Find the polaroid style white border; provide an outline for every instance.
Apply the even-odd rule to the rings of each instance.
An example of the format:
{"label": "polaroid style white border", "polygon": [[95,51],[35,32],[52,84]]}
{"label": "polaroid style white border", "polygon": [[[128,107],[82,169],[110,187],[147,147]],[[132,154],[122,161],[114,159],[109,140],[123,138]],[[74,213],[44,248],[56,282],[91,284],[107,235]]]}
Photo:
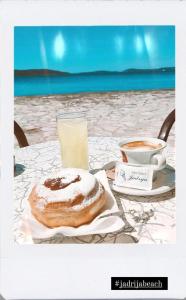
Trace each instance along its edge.
{"label": "polaroid style white border", "polygon": [[[185,165],[186,145],[184,136],[186,125],[186,7],[185,1],[0,1],[0,77],[1,149],[2,160],[0,212],[1,230],[1,280],[0,293],[7,299],[21,299],[34,298],[38,299],[107,298],[182,298],[186,297],[186,287],[185,283],[186,273],[186,200]],[[13,197],[13,161],[14,137],[13,133],[14,89],[13,73],[14,67],[14,26],[56,26],[59,25],[176,25],[176,138],[177,158],[176,177],[177,189],[176,193],[177,209],[177,240],[175,245],[140,245],[136,244],[74,245],[18,245],[14,243],[12,229]],[[169,276],[169,286],[168,291],[110,291],[110,276]]]}

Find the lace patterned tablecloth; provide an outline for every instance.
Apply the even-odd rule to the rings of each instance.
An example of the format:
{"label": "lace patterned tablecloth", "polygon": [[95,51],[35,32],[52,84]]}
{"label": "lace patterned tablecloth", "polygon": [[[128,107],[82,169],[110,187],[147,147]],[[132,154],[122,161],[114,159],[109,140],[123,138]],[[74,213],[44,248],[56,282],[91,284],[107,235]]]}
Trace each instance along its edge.
{"label": "lace patterned tablecloth", "polygon": [[[120,210],[119,214],[125,222],[125,226],[119,231],[113,233],[92,235],[77,237],[66,237],[61,235],[57,235],[53,238],[42,240],[34,240],[34,243],[125,243],[158,244],[175,243],[176,235],[176,215],[175,192],[173,189],[172,191],[156,196],[149,196],[143,197],[114,194],[116,198]],[[16,173],[14,184],[15,189],[14,194],[14,231],[15,241],[18,243],[23,243],[25,238],[19,229],[20,221],[25,209],[30,187],[33,181],[40,177],[60,169],[61,165],[60,151],[58,141],[38,144],[15,150],[16,169]],[[90,169],[100,169],[102,166],[110,161],[120,159],[120,154],[118,146],[119,138],[104,137],[89,137],[89,147]],[[167,162],[172,166],[174,166],[175,153],[172,149],[168,147],[167,152]]]}

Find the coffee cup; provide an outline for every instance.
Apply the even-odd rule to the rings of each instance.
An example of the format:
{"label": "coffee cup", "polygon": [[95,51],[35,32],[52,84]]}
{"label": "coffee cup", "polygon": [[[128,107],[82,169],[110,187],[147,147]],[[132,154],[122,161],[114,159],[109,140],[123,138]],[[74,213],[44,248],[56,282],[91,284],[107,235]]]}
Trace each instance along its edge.
{"label": "coffee cup", "polygon": [[156,138],[141,137],[137,137],[135,138],[129,138],[124,140],[119,143],[120,150],[122,154],[123,163],[124,162],[132,166],[147,166],[151,167],[154,171],[158,171],[163,169],[166,165],[166,160],[165,156],[164,151],[167,145],[166,142],[160,139]]}

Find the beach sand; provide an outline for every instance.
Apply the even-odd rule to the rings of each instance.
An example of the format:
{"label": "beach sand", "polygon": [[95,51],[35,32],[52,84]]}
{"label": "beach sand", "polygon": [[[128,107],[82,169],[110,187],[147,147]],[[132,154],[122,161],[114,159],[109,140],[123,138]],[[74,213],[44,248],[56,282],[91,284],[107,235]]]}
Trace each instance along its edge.
{"label": "beach sand", "polygon": [[[64,112],[80,111],[85,110],[87,113],[89,128],[89,136],[114,136],[124,138],[138,136],[145,136],[156,137],[165,118],[175,107],[175,90],[162,90],[160,91],[142,91],[120,92],[98,93],[87,93],[64,95],[15,97],[15,119],[22,127],[27,137],[30,144],[34,144],[57,139],[56,126],[56,115],[59,111]],[[174,126],[170,132],[169,143],[174,144]],[[14,145],[17,145],[16,140]]]}

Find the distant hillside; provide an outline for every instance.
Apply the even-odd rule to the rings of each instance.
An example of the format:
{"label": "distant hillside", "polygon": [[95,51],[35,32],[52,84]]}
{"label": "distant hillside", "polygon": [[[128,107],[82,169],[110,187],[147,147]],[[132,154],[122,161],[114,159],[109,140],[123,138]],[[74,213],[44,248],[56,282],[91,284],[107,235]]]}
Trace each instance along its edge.
{"label": "distant hillside", "polygon": [[175,67],[162,67],[164,68],[150,69],[129,69],[123,72],[126,73],[160,73],[171,72],[175,72]]}
{"label": "distant hillside", "polygon": [[95,71],[91,72],[73,73],[65,72],[52,70],[46,69],[36,69],[20,70],[16,70],[15,69],[14,74],[16,77],[23,76],[61,76],[88,75],[114,75],[119,74],[117,75],[124,74],[139,74],[166,73],[175,72],[175,67],[163,67],[165,68],[151,69],[129,69],[122,71]]}
{"label": "distant hillside", "polygon": [[58,71],[46,69],[30,69],[26,70],[14,70],[14,75],[17,76],[50,76],[48,75],[53,76],[66,76],[70,74],[70,73]]}
{"label": "distant hillside", "polygon": [[175,67],[163,67],[165,68],[149,69],[129,69],[122,71],[98,71],[90,72],[78,73],[77,75],[83,74],[84,75],[94,74],[95,75],[105,75],[126,74],[139,74],[144,73],[142,74],[157,73],[164,73],[175,72]]}

